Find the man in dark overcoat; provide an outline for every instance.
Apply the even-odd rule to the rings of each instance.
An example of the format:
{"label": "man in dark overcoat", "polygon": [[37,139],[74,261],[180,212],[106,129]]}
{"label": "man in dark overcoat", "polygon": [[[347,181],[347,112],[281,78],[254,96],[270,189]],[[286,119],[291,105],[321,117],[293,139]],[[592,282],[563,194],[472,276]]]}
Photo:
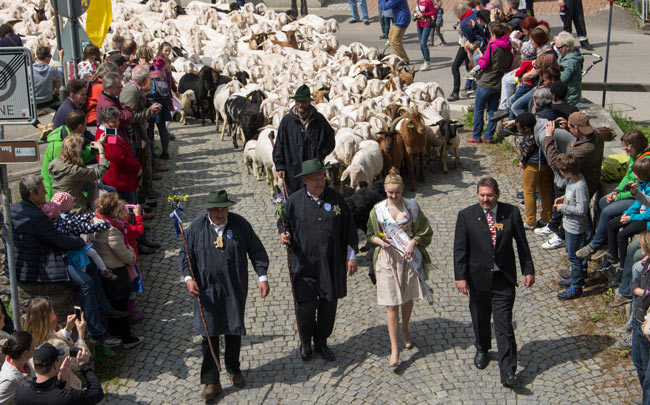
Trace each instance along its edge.
{"label": "man in dark overcoat", "polygon": [[298,312],[299,331],[304,345],[300,350],[303,361],[309,361],[312,357],[312,338],[314,345],[314,350],[326,360],[331,361],[335,359],[335,355],[327,345],[327,339],[333,331],[338,299],[347,295],[346,274],[351,277],[357,270],[356,253],[358,249],[358,235],[348,207],[343,197],[336,191],[326,186],[323,166],[318,158],[302,163],[302,171],[298,174],[305,186],[289,197],[285,209],[284,224],[279,219],[278,226],[282,243],[289,246],[292,280]]}
{"label": "man in dark overcoat", "polygon": [[[209,350],[208,337],[218,356],[219,350],[219,335],[225,335],[225,366],[233,384],[241,389],[245,384],[245,380],[241,372],[239,359],[241,343],[241,336],[245,335],[244,314],[248,288],[248,257],[258,277],[258,289],[261,297],[265,298],[269,292],[267,273],[269,259],[264,247],[248,221],[239,215],[229,212],[229,207],[236,203],[229,199],[226,190],[212,191],[203,206],[208,212],[194,219],[186,233],[187,245],[187,255],[184,247],[179,254],[179,266],[184,277],[187,289],[193,297],[200,297],[207,325],[207,332],[202,324],[196,299],[194,302],[194,330],[203,336],[202,346],[203,360],[200,380],[205,386],[201,394],[202,398],[211,400],[222,391],[219,379],[219,373]],[[191,261],[195,279],[189,270],[188,255]]]}
{"label": "man in dark overcoat", "polygon": [[499,194],[498,182],[488,175],[479,180],[477,190],[479,203],[466,208],[459,212],[456,224],[454,243],[454,272],[457,290],[465,295],[469,294],[469,306],[475,338],[476,354],[473,362],[478,369],[484,369],[489,363],[488,351],[491,346],[491,317],[494,322],[494,329],[498,350],[501,381],[504,386],[511,387],[517,383],[518,379],[515,373],[517,364],[517,349],[512,320],[512,313],[517,283],[516,266],[513,242],[516,241],[521,271],[524,276],[523,285],[527,288],[534,284],[534,267],[519,208],[509,204],[498,202]]}
{"label": "man in dark overcoat", "polygon": [[316,158],[321,162],[333,151],[335,145],[334,136],[334,131],[325,117],[316,110],[311,104],[312,99],[308,85],[301,85],[293,97],[295,104],[283,118],[279,125],[273,151],[273,160],[278,176],[286,182],[287,191],[290,195],[302,188],[302,181],[296,176],[301,170],[302,162]]}

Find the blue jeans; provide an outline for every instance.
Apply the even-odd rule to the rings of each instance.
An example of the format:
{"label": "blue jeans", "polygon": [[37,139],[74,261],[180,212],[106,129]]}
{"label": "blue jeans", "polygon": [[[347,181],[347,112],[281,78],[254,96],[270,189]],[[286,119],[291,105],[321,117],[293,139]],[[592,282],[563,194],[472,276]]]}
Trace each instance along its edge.
{"label": "blue jeans", "polygon": [[586,244],[585,233],[579,234],[573,234],[565,231],[565,245],[568,256],[568,260],[571,266],[571,284],[573,287],[582,288],[585,284],[583,275],[587,268],[587,260],[583,260],[578,258],[575,253]]}
{"label": "blue jeans", "polygon": [[633,199],[618,200],[608,204],[604,195],[599,202],[599,206],[601,211],[599,221],[593,238],[590,243],[591,248],[596,249],[607,244],[607,224],[611,218],[621,214],[634,203]]}
{"label": "blue jeans", "polygon": [[618,293],[626,297],[632,297],[631,286],[633,279],[633,266],[643,258],[643,254],[640,248],[640,240],[636,239],[628,245],[625,263],[622,273],[621,283],[619,286]]}
{"label": "blue jeans", "polygon": [[359,20],[359,15],[357,7],[357,2],[358,2],[362,17],[363,21],[369,21],[369,19],[366,0],[349,0],[349,5],[353,15],[353,19],[355,20]]}
{"label": "blue jeans", "polygon": [[245,5],[245,1],[243,0],[237,0],[238,5],[243,7]]}
{"label": "blue jeans", "polygon": [[511,119],[523,113],[528,111],[530,102],[531,102],[533,96],[534,88],[532,88],[526,93],[519,97],[516,102],[513,102],[511,108]]}
{"label": "blue jeans", "polygon": [[648,369],[650,357],[650,343],[641,330],[641,323],[633,319],[632,324],[633,331],[632,334],[632,358],[642,390],[643,402],[644,405],[650,404],[650,370]]}
{"label": "blue jeans", "polygon": [[[474,113],[473,138],[480,140],[484,125],[483,119],[485,107],[487,107],[488,114],[488,118],[491,118],[498,107],[499,103],[500,89],[491,89],[480,86],[477,86],[475,97],[475,109]],[[491,141],[496,128],[496,123],[488,121],[484,136],[485,141]]]}
{"label": "blue jeans", "polygon": [[75,269],[72,265],[68,265],[68,271],[72,284],[76,285],[78,299],[88,325],[89,334],[93,336],[99,336],[104,335],[106,331],[102,323],[100,311],[97,296],[97,291],[102,289],[101,284],[96,285],[91,276],[86,273]]}
{"label": "blue jeans", "polygon": [[515,92],[513,94],[510,99],[510,103],[511,105],[515,102],[525,94],[529,92],[533,87],[534,86],[525,83],[521,86],[516,88]]}
{"label": "blue jeans", "polygon": [[421,51],[425,62],[430,62],[430,55],[428,47],[427,41],[430,35],[431,27],[428,26],[424,27],[417,27],[417,32]]}

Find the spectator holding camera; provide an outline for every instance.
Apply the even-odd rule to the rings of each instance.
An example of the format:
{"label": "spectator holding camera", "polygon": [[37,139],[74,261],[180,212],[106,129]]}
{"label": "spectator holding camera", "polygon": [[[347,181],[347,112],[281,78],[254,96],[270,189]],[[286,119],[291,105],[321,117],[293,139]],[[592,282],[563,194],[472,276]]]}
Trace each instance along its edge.
{"label": "spectator holding camera", "polygon": [[35,373],[29,363],[35,349],[32,336],[29,332],[23,331],[17,331],[12,334],[4,343],[1,348],[2,352],[6,357],[4,362],[0,371],[0,404],[9,405],[14,405],[16,392],[20,386],[28,384],[32,377],[35,377]]}
{"label": "spectator holding camera", "polygon": [[90,352],[85,349],[81,349],[76,358],[80,366],[80,370],[86,381],[86,390],[66,388],[66,382],[71,375],[72,357],[68,356],[61,360],[64,353],[49,343],[44,343],[36,348],[33,358],[34,367],[36,374],[30,385],[21,387],[16,394],[16,405],[76,405],[93,405],[98,403],[105,397],[99,380],[88,363],[90,359]]}
{"label": "spectator holding camera", "polygon": [[[69,355],[71,347],[76,347],[72,352],[78,349],[84,349],[89,352],[88,346],[85,341],[86,333],[88,328],[83,313],[78,321],[75,314],[68,314],[64,329],[56,330],[58,321],[51,302],[48,298],[42,297],[32,299],[29,303],[25,319],[25,330],[31,333],[34,340],[34,346],[38,347],[44,343],[49,343],[62,353],[61,356]],[[80,389],[82,385],[81,380],[73,373],[67,380],[67,387],[76,389]],[[74,371],[78,371],[79,367],[76,361],[71,361],[71,366]],[[76,341],[72,341],[72,333],[76,329],[78,337]]]}

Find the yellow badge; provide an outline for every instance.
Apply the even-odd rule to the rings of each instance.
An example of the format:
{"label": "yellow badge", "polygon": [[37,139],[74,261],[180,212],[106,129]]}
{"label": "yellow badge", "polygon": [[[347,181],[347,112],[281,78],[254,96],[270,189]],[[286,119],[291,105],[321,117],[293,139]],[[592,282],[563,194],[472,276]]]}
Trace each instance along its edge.
{"label": "yellow badge", "polygon": [[503,231],[504,224],[502,223],[495,223],[495,228],[499,231]]}
{"label": "yellow badge", "polygon": [[215,248],[222,248],[223,246],[223,241],[222,236],[218,236],[218,237],[214,243]]}
{"label": "yellow badge", "polygon": [[338,204],[333,206],[333,213],[334,211],[335,215],[339,215],[341,214],[341,210],[339,206],[338,205]]}

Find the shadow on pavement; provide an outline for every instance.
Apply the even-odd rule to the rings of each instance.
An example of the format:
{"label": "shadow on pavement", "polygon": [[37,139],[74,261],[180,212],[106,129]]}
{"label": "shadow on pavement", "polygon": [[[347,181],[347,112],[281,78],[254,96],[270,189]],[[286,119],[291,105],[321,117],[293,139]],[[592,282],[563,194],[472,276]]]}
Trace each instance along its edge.
{"label": "shadow on pavement", "polygon": [[605,335],[577,335],[555,339],[534,341],[526,344],[520,348],[518,357],[520,364],[525,365],[519,374],[523,380],[524,385],[531,384],[537,376],[552,368],[564,363],[588,360],[616,342],[613,337]]}

